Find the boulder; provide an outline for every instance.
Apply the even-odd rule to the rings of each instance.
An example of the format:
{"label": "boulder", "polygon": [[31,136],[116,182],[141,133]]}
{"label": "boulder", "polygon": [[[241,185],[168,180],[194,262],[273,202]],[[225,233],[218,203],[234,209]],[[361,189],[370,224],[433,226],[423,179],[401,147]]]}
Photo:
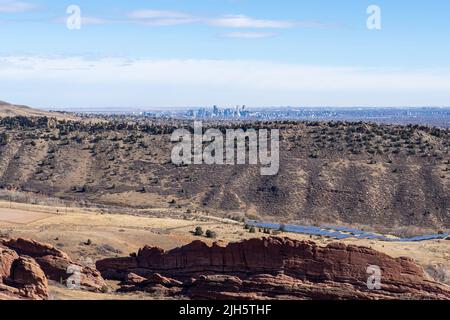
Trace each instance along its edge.
{"label": "boulder", "polygon": [[0,246],[0,283],[3,283],[5,279],[6,279],[10,276],[11,272],[11,268],[15,260],[19,259],[19,255],[14,251],[5,247]]}
{"label": "boulder", "polygon": [[46,299],[48,296],[48,285],[47,278],[44,272],[40,267],[38,263],[33,259],[29,257],[20,257],[19,259],[15,260],[12,266],[11,271],[11,280],[24,296],[28,298],[36,300],[41,299]]}
{"label": "boulder", "polygon": [[33,257],[51,256],[55,256],[63,258],[67,260],[70,260],[69,256],[65,253],[49,244],[42,243],[32,240],[20,238],[16,239],[2,240],[2,244],[7,247],[17,252],[22,255],[27,255]]}
{"label": "boulder", "polygon": [[25,299],[42,300],[48,298],[48,282],[44,272],[39,265],[33,258],[25,256],[21,256],[15,251],[0,245],[0,299]]}
{"label": "boulder", "polygon": [[15,259],[19,256],[27,256],[32,258],[40,267],[48,279],[63,283],[72,275],[67,272],[69,266],[76,266],[80,268],[81,272],[81,279],[80,284],[82,289],[99,292],[103,291],[106,286],[106,284],[100,273],[94,268],[87,266],[83,266],[75,262],[64,252],[56,248],[49,244],[41,243],[33,240],[18,238],[20,239],[6,239],[0,240],[0,250],[0,258],[2,262],[0,265],[0,280],[2,274],[7,272],[11,265],[10,260]]}
{"label": "boulder", "polygon": [[183,286],[182,282],[171,278],[165,277],[157,273],[149,275],[147,278],[137,275],[133,273],[129,273],[121,284],[120,292],[129,292],[142,291],[155,294],[162,295],[171,296],[179,294],[182,290]]}
{"label": "boulder", "polygon": [[90,291],[100,292],[103,291],[106,286],[106,284],[100,273],[96,269],[89,267],[80,265],[64,258],[57,256],[44,256],[36,258],[36,260],[45,272],[49,279],[60,282],[64,282],[71,276],[67,271],[70,265],[77,266],[81,268],[81,279],[80,284],[83,289]]}
{"label": "boulder", "polygon": [[131,285],[137,285],[142,283],[148,279],[145,278],[140,276],[133,273],[129,273],[126,277],[124,281],[124,283]]}

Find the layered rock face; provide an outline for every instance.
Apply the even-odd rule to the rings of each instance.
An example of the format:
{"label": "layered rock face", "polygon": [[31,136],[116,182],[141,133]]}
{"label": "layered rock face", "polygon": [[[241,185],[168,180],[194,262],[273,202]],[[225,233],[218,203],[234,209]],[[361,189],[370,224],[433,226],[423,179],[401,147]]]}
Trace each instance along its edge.
{"label": "layered rock face", "polygon": [[[181,295],[196,299],[391,299],[450,299],[450,287],[435,282],[426,276],[423,269],[407,258],[394,258],[367,248],[337,244],[321,247],[312,242],[295,241],[290,239],[272,237],[263,239],[255,239],[224,245],[217,243],[210,247],[200,241],[196,241],[186,246],[166,252],[159,248],[145,247],[129,257],[102,260],[97,262],[97,268],[104,277],[123,281],[121,291],[138,291],[155,292],[164,295]],[[368,266],[377,266],[381,272],[381,289],[370,290],[367,284],[371,275],[368,271]]]}
{"label": "layered rock face", "polygon": [[22,239],[13,239],[11,240],[3,241],[3,245],[10,248],[23,255],[33,257],[43,270],[49,279],[59,282],[65,282],[71,275],[67,271],[69,266],[76,266],[80,268],[80,284],[83,289],[94,291],[101,291],[106,285],[100,273],[93,267],[83,266],[73,261],[66,253],[47,244],[43,244],[32,240]]}
{"label": "layered rock face", "polygon": [[40,300],[48,298],[48,288],[47,277],[35,260],[29,257],[19,255],[17,252],[0,244],[0,299],[29,299]]}
{"label": "layered rock face", "polygon": [[71,275],[68,271],[68,266],[75,266],[79,267],[80,273],[80,285],[82,289],[93,291],[100,291],[107,286],[100,274],[95,268],[82,266],[72,261],[70,257],[62,251],[57,249],[50,245],[37,242],[32,240],[22,239],[0,239],[0,297],[11,298],[40,299],[44,299],[48,298],[48,280],[51,280],[64,283]]}

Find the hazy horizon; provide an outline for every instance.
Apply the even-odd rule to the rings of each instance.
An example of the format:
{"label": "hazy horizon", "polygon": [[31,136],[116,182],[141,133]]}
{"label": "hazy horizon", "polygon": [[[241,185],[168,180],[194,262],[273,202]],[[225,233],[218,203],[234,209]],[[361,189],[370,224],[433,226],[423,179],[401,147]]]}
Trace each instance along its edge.
{"label": "hazy horizon", "polygon": [[[360,109],[362,110],[375,109],[411,110],[430,109],[450,109],[450,106],[246,106],[247,109],[256,110],[269,110],[274,111],[278,109],[283,110],[289,109],[296,110],[339,110],[356,110]],[[142,112],[149,111],[147,112],[169,111],[182,111],[202,109],[212,109],[214,105],[212,104],[205,106],[195,106],[173,107],[128,107],[57,107],[46,109],[45,110],[57,111],[76,112]],[[234,109],[236,105],[231,106],[217,106],[221,109]]]}

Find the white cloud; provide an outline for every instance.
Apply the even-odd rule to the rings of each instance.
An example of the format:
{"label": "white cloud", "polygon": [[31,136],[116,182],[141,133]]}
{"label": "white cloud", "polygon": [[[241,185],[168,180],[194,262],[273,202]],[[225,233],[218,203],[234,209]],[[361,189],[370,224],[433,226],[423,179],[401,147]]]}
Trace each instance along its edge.
{"label": "white cloud", "polygon": [[181,12],[176,11],[156,10],[138,10],[132,12],[128,14],[128,18],[134,21],[144,25],[155,26],[165,26],[187,24],[193,23],[199,21],[199,19],[189,14]]}
{"label": "white cloud", "polygon": [[220,35],[223,37],[228,38],[247,39],[260,39],[273,37],[277,35],[276,33],[268,32],[229,32],[231,33],[227,33]]}
{"label": "white cloud", "polygon": [[220,104],[225,105],[245,104],[250,105],[270,105],[381,106],[408,105],[412,106],[429,105],[448,105],[450,100],[450,70],[408,70],[343,67],[310,66],[259,61],[223,60],[158,60],[150,59],[132,60],[116,58],[90,59],[75,57],[45,58],[41,57],[0,57],[0,100],[15,101],[43,107],[55,106],[72,106],[76,107],[89,106],[97,107],[120,106],[148,106],[159,107]]}
{"label": "white cloud", "polygon": [[105,19],[91,16],[83,16],[81,17],[82,25],[101,25],[106,24],[111,22],[112,21]]}
{"label": "white cloud", "polygon": [[291,21],[279,20],[261,19],[253,18],[242,14],[236,15],[225,15],[217,17],[205,17],[193,15],[185,12],[161,10],[138,10],[129,13],[127,16],[130,20],[130,22],[136,22],[141,24],[153,26],[176,25],[198,23],[217,27],[241,29],[280,29],[300,27],[303,28],[334,28],[338,25],[327,24],[319,22],[301,21]]}
{"label": "white cloud", "polygon": [[14,0],[0,0],[0,13],[20,13],[30,11],[36,8],[36,6],[30,3]]}
{"label": "white cloud", "polygon": [[220,18],[213,19],[207,20],[208,24],[215,26],[231,28],[276,28],[274,29],[283,28],[292,28],[296,26],[295,22],[275,20],[270,20],[256,19],[243,15],[227,15]]}
{"label": "white cloud", "polygon": [[196,22],[197,20],[189,18],[182,19],[180,18],[165,18],[161,19],[148,19],[140,21],[139,20],[139,24],[147,26],[170,26],[177,25],[190,24]]}
{"label": "white cloud", "polygon": [[159,19],[163,18],[178,19],[183,19],[191,17],[191,15],[181,12],[174,11],[160,10],[138,10],[130,13],[127,15],[131,18],[138,19]]}

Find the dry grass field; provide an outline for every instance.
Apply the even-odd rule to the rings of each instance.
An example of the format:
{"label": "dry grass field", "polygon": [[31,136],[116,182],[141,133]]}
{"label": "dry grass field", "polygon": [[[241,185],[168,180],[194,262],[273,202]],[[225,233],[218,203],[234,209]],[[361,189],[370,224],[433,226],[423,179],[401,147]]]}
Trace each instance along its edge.
{"label": "dry grass field", "polygon": [[[150,217],[127,214],[103,214],[95,209],[76,209],[72,208],[66,212],[61,207],[60,213],[55,213],[55,208],[41,206],[37,206],[14,203],[0,202],[0,233],[9,237],[25,237],[52,244],[68,253],[73,259],[82,263],[88,258],[94,261],[107,257],[124,256],[136,251],[145,245],[158,246],[167,250],[192,242],[200,237],[194,236],[192,232],[197,226],[201,226],[203,230],[211,230],[217,233],[217,239],[200,238],[204,241],[211,244],[215,241],[231,242],[265,235],[258,230],[253,234],[244,229],[242,224],[231,220],[208,216],[204,213],[198,213],[187,216],[183,219]],[[434,264],[440,264],[450,269],[450,241],[444,240],[438,240],[408,243],[349,239],[341,241],[347,244],[367,246],[395,257],[404,256],[413,258],[425,268]],[[51,284],[51,299],[154,299],[158,297],[142,294],[136,295],[100,294],[71,291],[57,284]],[[289,233],[283,233],[279,235],[301,240],[313,240],[321,245],[326,245],[337,240]],[[110,287],[114,287],[115,283],[110,283]]]}
{"label": "dry grass field", "polygon": [[16,224],[26,224],[50,217],[52,215],[48,213],[30,211],[26,211],[18,209],[0,208],[0,221]]}

